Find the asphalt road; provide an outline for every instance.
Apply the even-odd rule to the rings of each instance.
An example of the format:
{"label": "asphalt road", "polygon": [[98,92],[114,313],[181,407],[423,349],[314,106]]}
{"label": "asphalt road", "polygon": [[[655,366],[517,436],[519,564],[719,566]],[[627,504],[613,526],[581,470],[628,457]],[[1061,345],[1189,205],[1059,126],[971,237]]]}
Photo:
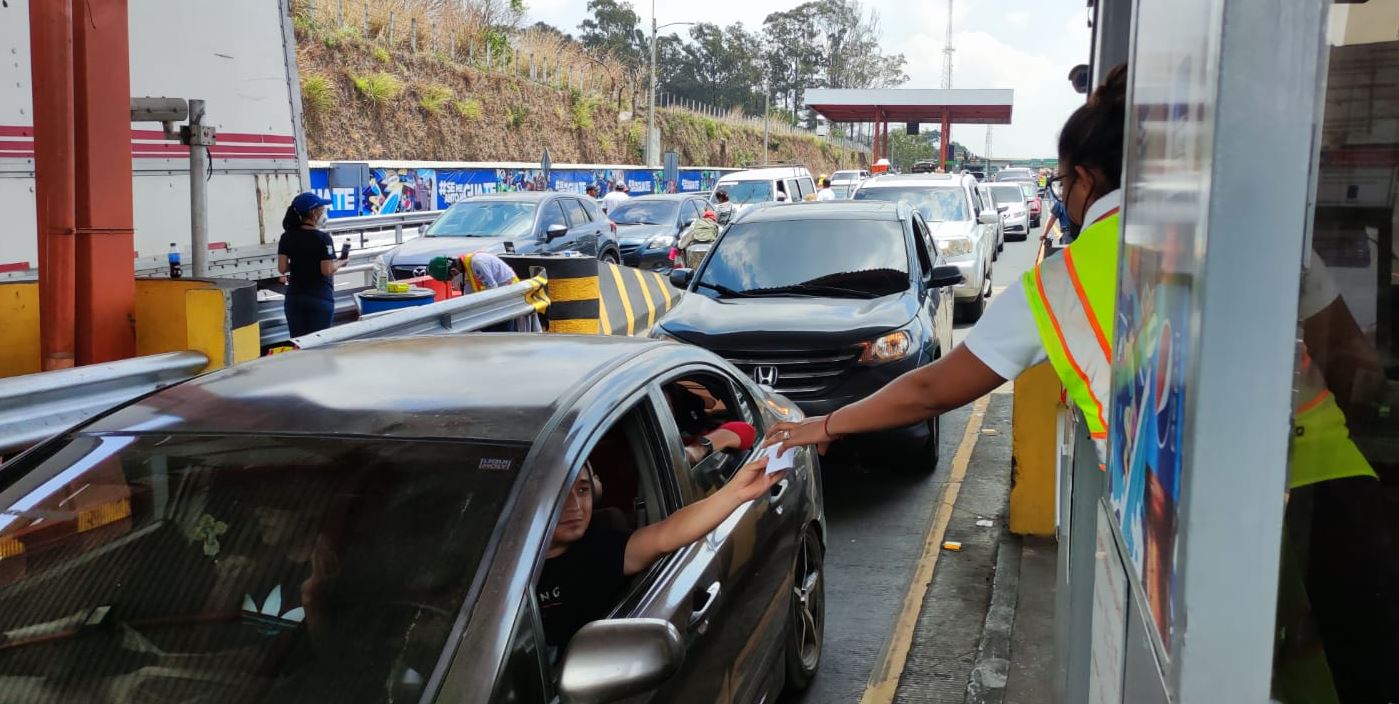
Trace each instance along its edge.
{"label": "asphalt road", "polygon": [[[934,502],[970,416],[970,409],[964,408],[943,417],[939,469],[930,476],[910,477],[890,467],[865,465],[856,461],[831,459],[823,462],[829,541],[826,566],[826,627],[823,659],[818,676],[800,701],[806,704],[844,704],[858,702],[897,619],[934,510]],[[1038,245],[1037,235],[1025,242],[1007,242],[999,260],[993,264],[993,289],[997,294],[1032,266]],[[959,343],[971,326],[959,325],[954,337]]]}

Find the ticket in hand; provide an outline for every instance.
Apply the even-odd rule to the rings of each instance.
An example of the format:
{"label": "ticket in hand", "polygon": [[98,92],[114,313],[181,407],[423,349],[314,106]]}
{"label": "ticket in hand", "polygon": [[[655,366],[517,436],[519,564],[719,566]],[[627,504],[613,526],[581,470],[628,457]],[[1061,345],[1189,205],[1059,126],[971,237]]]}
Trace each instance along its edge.
{"label": "ticket in hand", "polygon": [[781,443],[771,445],[766,448],[765,455],[768,459],[768,463],[765,469],[767,475],[791,469],[794,467],[794,461],[797,447],[789,448],[785,453],[777,454]]}

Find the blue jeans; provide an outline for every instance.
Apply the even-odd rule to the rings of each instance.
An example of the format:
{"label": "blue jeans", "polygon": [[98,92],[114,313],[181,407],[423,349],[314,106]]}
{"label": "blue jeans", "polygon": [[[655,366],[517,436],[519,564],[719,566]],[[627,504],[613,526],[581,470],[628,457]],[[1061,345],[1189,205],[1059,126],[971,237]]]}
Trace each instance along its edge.
{"label": "blue jeans", "polygon": [[332,324],[335,306],[334,299],[300,295],[286,295],[284,305],[284,310],[290,337],[297,337],[329,328]]}

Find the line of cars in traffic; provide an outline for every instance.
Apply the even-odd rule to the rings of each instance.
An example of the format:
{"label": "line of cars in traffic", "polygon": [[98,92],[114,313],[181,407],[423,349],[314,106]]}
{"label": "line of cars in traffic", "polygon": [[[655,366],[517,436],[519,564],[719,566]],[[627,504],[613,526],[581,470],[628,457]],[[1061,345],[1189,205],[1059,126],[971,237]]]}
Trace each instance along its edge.
{"label": "line of cars in traffic", "polygon": [[[632,198],[605,216],[594,202],[571,194],[523,193],[478,196],[459,203],[385,260],[395,279],[419,275],[432,256],[470,251],[579,252],[607,261],[665,270],[688,294],[650,330],[652,340],[556,335],[503,334],[374,340],[268,357],[163,389],[61,434],[0,467],[0,696],[17,701],[651,701],[655,702],[768,701],[810,682],[820,665],[823,640],[826,527],[818,456],[808,447],[769,493],[742,505],[711,534],[631,577],[611,602],[566,645],[548,644],[545,624],[557,596],[538,593],[552,533],[581,498],[573,489],[585,478],[592,521],[624,534],[654,524],[709,496],[762,449],[728,449],[692,463],[683,447],[721,423],[747,423],[760,435],[773,423],[840,408],[950,351],[954,306],[974,318],[984,302],[1008,209],[986,183],[944,174],[847,178],[851,197],[833,202],[776,202],[775,192],[804,195],[811,177],[793,169],[725,179],[737,211],[697,268],[676,267],[672,240],[710,204],[703,196],[684,194]],[[939,423],[934,421],[865,439],[857,447],[902,471],[927,475],[938,466]]]}

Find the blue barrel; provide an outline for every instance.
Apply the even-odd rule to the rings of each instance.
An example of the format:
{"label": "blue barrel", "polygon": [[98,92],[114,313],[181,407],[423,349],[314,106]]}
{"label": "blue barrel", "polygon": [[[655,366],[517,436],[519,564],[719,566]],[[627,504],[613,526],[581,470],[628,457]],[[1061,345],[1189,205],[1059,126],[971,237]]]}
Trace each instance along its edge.
{"label": "blue barrel", "polygon": [[391,293],[374,290],[366,290],[355,295],[361,316],[393,310],[430,304],[434,302],[435,291],[420,287],[411,287],[407,293]]}

